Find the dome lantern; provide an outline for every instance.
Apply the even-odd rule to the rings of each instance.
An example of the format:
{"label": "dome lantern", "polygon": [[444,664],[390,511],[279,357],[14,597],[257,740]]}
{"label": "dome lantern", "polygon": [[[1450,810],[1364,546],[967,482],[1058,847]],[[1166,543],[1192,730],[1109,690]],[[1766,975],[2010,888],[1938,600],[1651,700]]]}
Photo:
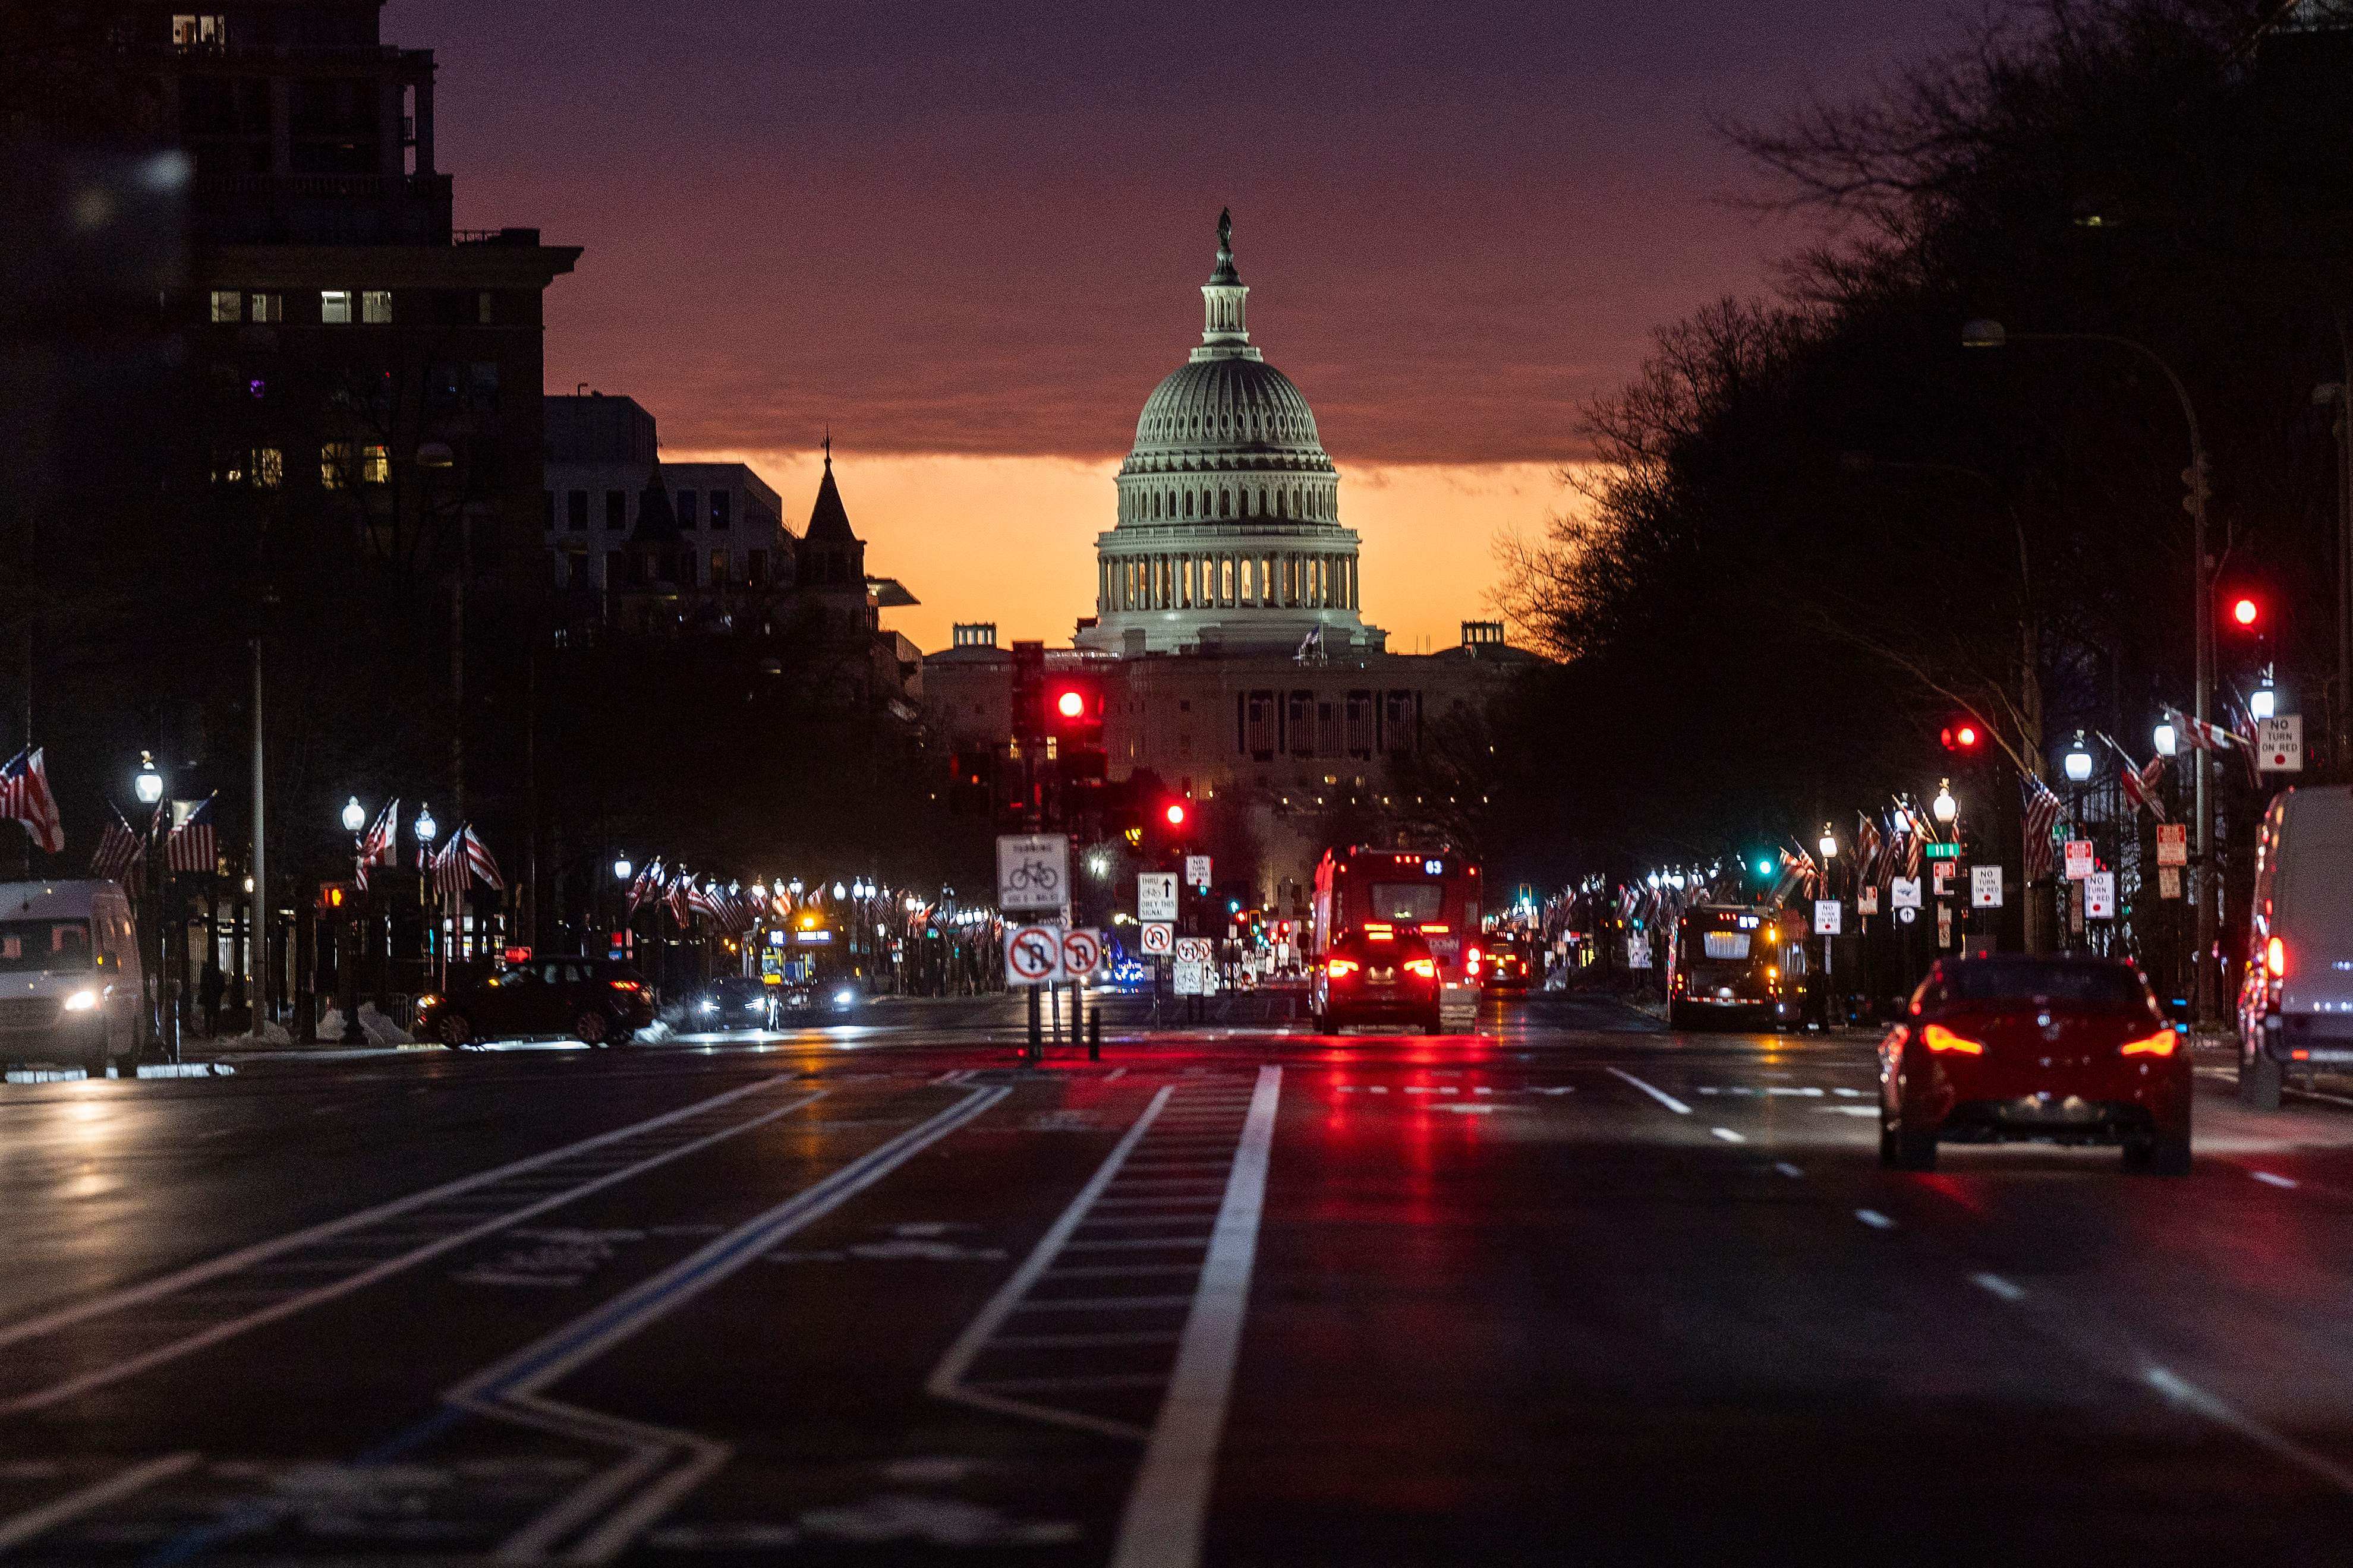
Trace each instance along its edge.
{"label": "dome lantern", "polygon": [[1231,244],[1231,218],[1229,209],[1221,210],[1218,226],[1219,243],[1216,264],[1210,281],[1202,286],[1205,311],[1203,346],[1194,351],[1191,357],[1196,362],[1221,357],[1262,358],[1261,352],[1250,346],[1245,315],[1248,287],[1241,283],[1234,264]]}

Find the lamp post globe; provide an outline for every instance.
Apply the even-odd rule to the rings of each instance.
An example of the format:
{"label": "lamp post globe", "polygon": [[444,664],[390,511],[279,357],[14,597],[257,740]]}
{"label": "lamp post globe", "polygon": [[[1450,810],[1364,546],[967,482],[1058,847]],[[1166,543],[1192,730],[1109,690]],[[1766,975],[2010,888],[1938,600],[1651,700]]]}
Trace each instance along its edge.
{"label": "lamp post globe", "polygon": [[1825,860],[1834,859],[1838,853],[1837,840],[1827,824],[1818,842],[1818,848]]}
{"label": "lamp post globe", "polygon": [[2094,760],[2084,742],[2083,733],[2079,729],[2073,742],[2064,757],[2063,764],[2065,776],[2073,783],[2081,784],[2090,780],[2093,771]]}
{"label": "lamp post globe", "polygon": [[413,832],[419,844],[429,847],[437,838],[438,826],[428,806],[420,805],[419,812],[413,825]]}
{"label": "lamp post globe", "polygon": [[848,896],[847,889],[843,883],[836,880],[832,889],[832,898],[838,901]]}
{"label": "lamp post globe", "polygon": [[1932,813],[1939,823],[1951,824],[1957,815],[1957,803],[1950,792],[1948,781],[1942,781],[1937,794],[1931,805]]}
{"label": "lamp post globe", "polygon": [[2272,719],[2276,713],[2276,689],[2267,681],[2249,695],[2248,706],[2251,716],[2259,721]]}
{"label": "lamp post globe", "polygon": [[361,832],[366,825],[366,813],[354,795],[348,800],[341,814],[341,822],[345,830],[355,835]]}
{"label": "lamp post globe", "polygon": [[630,859],[625,856],[615,858],[612,868],[614,877],[617,881],[626,881],[630,878],[635,868]]}
{"label": "lamp post globe", "polygon": [[164,780],[152,759],[152,754],[142,751],[141,766],[134,778],[134,793],[139,803],[144,805],[153,806],[160,803],[164,792]]}
{"label": "lamp post globe", "polygon": [[2155,726],[2153,733],[2153,742],[2156,752],[2161,755],[2170,757],[2178,754],[2179,738],[2175,726],[2169,722],[2161,722]]}

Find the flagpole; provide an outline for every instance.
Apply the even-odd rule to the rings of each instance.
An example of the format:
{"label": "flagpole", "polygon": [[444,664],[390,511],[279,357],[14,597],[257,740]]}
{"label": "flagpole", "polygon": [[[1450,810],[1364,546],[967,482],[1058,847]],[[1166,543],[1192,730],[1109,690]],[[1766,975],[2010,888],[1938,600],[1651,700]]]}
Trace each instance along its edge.
{"label": "flagpole", "polygon": [[263,644],[258,636],[252,639],[253,706],[251,747],[252,833],[251,866],[253,884],[250,899],[248,947],[250,1010],[249,1029],[255,1038],[262,1037],[264,1023],[270,1016],[270,954],[267,915],[269,902],[266,840],[266,816]]}

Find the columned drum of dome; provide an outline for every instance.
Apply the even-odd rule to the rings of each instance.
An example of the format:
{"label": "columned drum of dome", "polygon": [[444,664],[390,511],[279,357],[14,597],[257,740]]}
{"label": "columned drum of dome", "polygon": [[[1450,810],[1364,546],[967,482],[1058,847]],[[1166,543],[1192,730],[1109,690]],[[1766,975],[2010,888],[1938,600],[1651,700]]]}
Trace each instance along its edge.
{"label": "columned drum of dome", "polygon": [[1082,647],[1113,652],[1172,652],[1186,648],[1291,651],[1311,641],[1330,654],[1381,649],[1386,635],[1360,618],[1357,583],[1358,535],[1338,522],[1338,479],[1304,395],[1249,342],[1246,295],[1232,259],[1229,215],[1220,215],[1216,269],[1203,288],[1205,320],[1202,342],[1148,397],[1138,421],[1134,446],[1117,478],[1117,525],[1099,536],[1098,620],[1074,639]]}

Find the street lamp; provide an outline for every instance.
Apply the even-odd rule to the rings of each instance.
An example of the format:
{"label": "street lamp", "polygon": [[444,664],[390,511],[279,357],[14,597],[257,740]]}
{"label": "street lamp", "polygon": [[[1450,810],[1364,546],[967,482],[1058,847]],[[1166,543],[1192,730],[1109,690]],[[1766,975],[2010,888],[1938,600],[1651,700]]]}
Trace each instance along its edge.
{"label": "street lamp", "polygon": [[[2106,332],[2018,333],[2015,342],[2094,342],[2129,352],[2157,370],[2174,392],[2187,425],[2191,465],[2181,473],[2187,489],[2183,505],[2192,517],[2193,623],[2195,640],[2195,717],[2202,724],[2212,720],[2214,669],[2212,579],[2208,554],[2210,469],[2195,410],[2185,384],[2163,356],[2134,339]],[[2194,814],[2197,821],[2194,1009],[2198,1023],[2210,1024],[2215,1016],[2215,949],[2219,882],[2215,875],[2213,843],[2215,816],[2211,748],[2198,747],[2194,770]],[[2013,340],[1999,321],[1973,320],[1964,324],[1961,342],[1965,348],[2000,349]],[[2067,757],[2072,779],[2074,754]]]}
{"label": "street lamp", "polygon": [[1954,821],[1957,814],[1957,802],[1949,790],[1949,780],[1941,781],[1938,792],[1931,805],[1932,813],[1938,823],[1948,825]]}
{"label": "street lamp", "polygon": [[420,805],[419,812],[413,824],[413,832],[420,847],[429,851],[438,836],[438,824],[427,805]]}
{"label": "street lamp", "polygon": [[2250,694],[2248,706],[2252,717],[2259,721],[2273,719],[2276,711],[2276,689],[2268,672],[2262,685]]}
{"label": "street lamp", "polygon": [[2178,755],[2179,739],[2175,726],[2170,721],[2162,721],[2156,725],[2153,733],[2153,742],[2158,754],[2168,757]]}
{"label": "street lamp", "polygon": [[[350,1046],[365,1046],[366,1037],[358,1022],[358,951],[362,920],[358,900],[351,900],[347,941],[338,955],[340,1005],[343,1016],[342,1043]],[[349,798],[339,817],[343,827],[356,838],[366,825],[366,812],[354,795]]]}
{"label": "street lamp", "polygon": [[832,897],[837,902],[849,896],[844,884],[838,880],[834,884],[832,889]]}
{"label": "street lamp", "polygon": [[616,858],[612,867],[613,876],[617,881],[628,881],[634,871],[633,863],[625,856]]}
{"label": "street lamp", "polygon": [[2094,760],[2085,743],[2083,731],[2079,729],[2073,743],[2063,758],[2063,765],[2065,775],[2072,783],[2082,784],[2092,778]]}
{"label": "street lamp", "polygon": [[342,825],[347,832],[355,835],[361,833],[366,825],[366,813],[354,795],[348,800],[341,814]]}
{"label": "street lamp", "polygon": [[139,803],[151,807],[159,804],[164,793],[164,781],[153,761],[151,753],[142,751],[141,767],[134,779],[134,793]]}
{"label": "street lamp", "polygon": [[1835,858],[1838,852],[1838,847],[1836,839],[1830,826],[1826,824],[1819,839],[1817,847],[1825,862]]}
{"label": "street lamp", "polygon": [[[152,1038],[161,1047],[167,1044],[164,947],[164,923],[161,905],[163,881],[158,840],[164,813],[151,809],[147,824],[141,917],[149,927],[141,946],[149,956],[143,964],[142,989]],[[142,751],[141,766],[133,780],[134,795],[142,806],[158,807],[165,794],[165,782],[149,752]]]}

